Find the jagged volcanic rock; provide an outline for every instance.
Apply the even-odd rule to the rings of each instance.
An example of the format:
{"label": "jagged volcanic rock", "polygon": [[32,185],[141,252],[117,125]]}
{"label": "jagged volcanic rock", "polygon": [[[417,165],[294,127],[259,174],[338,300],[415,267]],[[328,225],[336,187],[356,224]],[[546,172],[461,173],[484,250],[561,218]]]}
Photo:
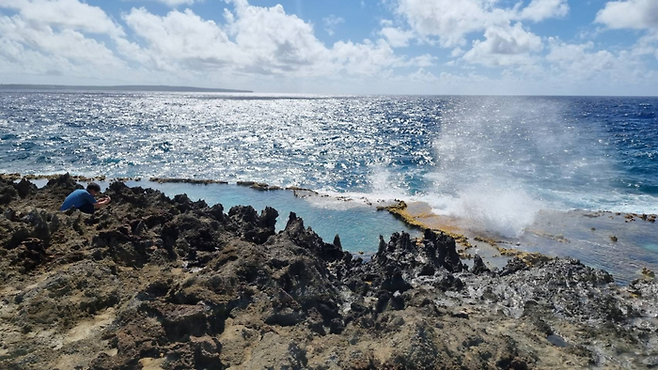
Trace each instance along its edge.
{"label": "jagged volcanic rock", "polygon": [[232,207],[226,214],[222,206],[191,201],[185,194],[170,199],[158,191],[114,183],[107,189],[113,204],[91,215],[56,212],[64,197],[79,185],[65,175],[38,189],[26,182],[0,181],[0,369],[404,369],[647,368],[658,364],[658,286],[654,280],[637,280],[627,287],[616,286],[610,275],[570,259],[545,260],[532,268],[514,259],[504,269],[490,271],[478,257],[471,271],[459,260],[452,237],[428,230],[419,241],[397,232],[387,241],[382,237],[377,253],[367,262],[342,250],[339,237],[327,244],[292,213],[283,231],[276,232],[277,211],[269,207],[259,213],[250,206]]}

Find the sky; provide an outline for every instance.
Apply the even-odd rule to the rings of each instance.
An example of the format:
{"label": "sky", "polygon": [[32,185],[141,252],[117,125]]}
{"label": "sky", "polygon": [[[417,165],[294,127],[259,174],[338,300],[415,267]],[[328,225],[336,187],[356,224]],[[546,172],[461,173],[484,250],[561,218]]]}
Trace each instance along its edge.
{"label": "sky", "polygon": [[0,0],[0,83],[96,85],[154,84],[245,89],[268,93],[385,94],[584,95],[658,95],[658,0],[278,0]]}

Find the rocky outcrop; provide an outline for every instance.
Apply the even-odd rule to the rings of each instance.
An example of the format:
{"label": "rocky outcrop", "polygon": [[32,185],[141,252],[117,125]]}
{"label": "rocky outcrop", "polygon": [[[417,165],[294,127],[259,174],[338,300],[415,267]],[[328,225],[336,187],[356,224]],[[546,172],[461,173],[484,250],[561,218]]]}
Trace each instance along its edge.
{"label": "rocky outcrop", "polygon": [[380,369],[498,368],[503,369],[600,367],[611,368],[655,368],[658,351],[658,284],[653,280],[637,280],[627,287],[616,286],[609,274],[583,265],[572,259],[547,259],[532,267],[514,258],[503,270],[489,269],[477,255],[470,270],[460,261],[452,237],[428,230],[420,240],[401,232],[381,241],[377,252],[366,262],[342,250],[339,237],[327,244],[293,213],[281,232],[275,229],[278,212],[271,207],[259,212],[248,206],[232,208],[225,213],[223,206],[194,202],[182,194],[171,199],[154,190],[114,183],[106,190],[114,202],[94,215],[56,212],[63,198],[78,185],[68,176],[51,179],[42,190],[26,182],[0,181],[0,280],[0,368],[7,369]]}

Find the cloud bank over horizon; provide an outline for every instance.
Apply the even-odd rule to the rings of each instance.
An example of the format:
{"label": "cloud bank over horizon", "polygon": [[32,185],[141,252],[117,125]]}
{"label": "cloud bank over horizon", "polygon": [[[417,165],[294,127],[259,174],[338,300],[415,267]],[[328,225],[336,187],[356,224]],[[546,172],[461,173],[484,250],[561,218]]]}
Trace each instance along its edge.
{"label": "cloud bank over horizon", "polygon": [[432,94],[658,95],[658,2],[651,0],[598,1],[597,7],[566,0],[507,1],[503,0],[376,0],[359,2],[339,0],[330,8],[310,5],[298,1],[198,0],[161,0],[109,2],[74,0],[0,0],[0,83],[111,84],[160,84],[251,89],[266,92]]}

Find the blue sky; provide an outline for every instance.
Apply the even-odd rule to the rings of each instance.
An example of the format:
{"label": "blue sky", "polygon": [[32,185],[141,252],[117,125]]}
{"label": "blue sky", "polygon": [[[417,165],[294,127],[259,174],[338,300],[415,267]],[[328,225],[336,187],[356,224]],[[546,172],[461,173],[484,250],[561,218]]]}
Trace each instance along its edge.
{"label": "blue sky", "polygon": [[313,1],[291,0],[151,0],[147,1],[53,0],[0,0],[0,83],[107,84],[162,84],[253,89],[260,92],[367,94],[502,94],[577,95],[658,95],[658,1],[654,0],[518,0],[355,0]]}

